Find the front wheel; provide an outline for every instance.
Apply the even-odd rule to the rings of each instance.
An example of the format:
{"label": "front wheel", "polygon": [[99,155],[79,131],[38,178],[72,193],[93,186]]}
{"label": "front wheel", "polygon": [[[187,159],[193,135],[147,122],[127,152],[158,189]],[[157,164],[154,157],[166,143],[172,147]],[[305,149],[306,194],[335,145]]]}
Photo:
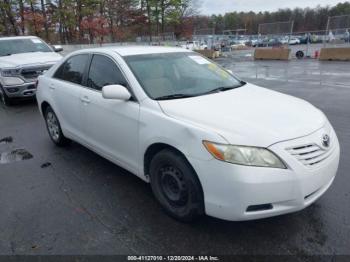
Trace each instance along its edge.
{"label": "front wheel", "polygon": [[204,212],[204,204],[202,188],[195,172],[186,159],[179,153],[174,150],[164,149],[155,155],[150,164],[150,173],[152,190],[156,198],[165,211],[174,218],[183,222],[190,222],[200,217]]}
{"label": "front wheel", "polygon": [[61,146],[65,146],[70,143],[70,140],[65,137],[62,132],[61,126],[57,117],[55,113],[52,108],[48,106],[45,112],[45,119],[48,132],[51,139],[56,145]]}
{"label": "front wheel", "polygon": [[4,90],[2,90],[1,95],[0,93],[2,103],[6,106],[11,106],[13,101],[12,100],[12,99],[7,96]]}

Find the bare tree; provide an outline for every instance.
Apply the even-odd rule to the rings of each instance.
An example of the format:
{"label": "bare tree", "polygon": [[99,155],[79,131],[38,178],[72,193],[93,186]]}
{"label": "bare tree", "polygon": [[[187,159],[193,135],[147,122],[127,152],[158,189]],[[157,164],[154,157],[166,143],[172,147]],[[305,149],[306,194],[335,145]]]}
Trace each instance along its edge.
{"label": "bare tree", "polygon": [[45,32],[45,36],[47,41],[49,41],[49,36],[48,23],[47,18],[45,4],[46,6],[45,0],[41,0],[41,8],[43,19],[44,26]]}
{"label": "bare tree", "polygon": [[165,21],[166,11],[170,6],[171,8],[173,0],[160,0],[160,7],[161,11],[160,9],[161,21],[161,32],[164,33],[165,29]]}
{"label": "bare tree", "polygon": [[24,10],[24,5],[23,0],[20,0],[18,1],[19,5],[19,11],[21,22],[21,26],[20,24],[21,30],[22,35],[26,34],[25,33],[25,25]]}
{"label": "bare tree", "polygon": [[61,44],[65,43],[65,38],[63,32],[63,23],[64,19],[63,12],[63,5],[62,1],[64,0],[58,0],[58,6],[59,18],[58,22],[59,20],[59,28],[60,42]]}
{"label": "bare tree", "polygon": [[82,19],[83,21],[82,5],[82,1],[80,0],[76,0],[76,19],[77,17],[76,24],[76,28],[78,28],[78,36],[79,42],[81,42],[83,38],[83,31],[81,27]]}
{"label": "bare tree", "polygon": [[111,41],[114,42],[115,42],[114,25],[117,14],[116,9],[116,1],[114,0],[106,0],[106,5],[107,9],[106,14],[108,19],[109,29],[111,37]]}
{"label": "bare tree", "polygon": [[36,12],[34,6],[35,2],[34,4],[33,0],[29,0],[30,7],[32,16],[33,23],[35,35],[37,35],[38,37],[39,33],[37,23],[36,16]]}
{"label": "bare tree", "polygon": [[0,3],[0,19],[2,27],[3,28],[1,28],[3,32],[5,35],[9,35],[8,25],[7,21],[7,17],[6,12],[4,8],[3,4]]}
{"label": "bare tree", "polygon": [[12,6],[11,2],[8,0],[3,0],[4,4],[4,12],[7,16],[8,20],[10,23],[12,27],[13,31],[14,34],[17,35],[19,34],[14,15],[13,16]]}
{"label": "bare tree", "polygon": [[150,0],[145,0],[146,7],[148,19],[148,27],[149,39],[151,43],[152,41],[152,15],[151,10],[152,6],[151,8],[152,1]]}

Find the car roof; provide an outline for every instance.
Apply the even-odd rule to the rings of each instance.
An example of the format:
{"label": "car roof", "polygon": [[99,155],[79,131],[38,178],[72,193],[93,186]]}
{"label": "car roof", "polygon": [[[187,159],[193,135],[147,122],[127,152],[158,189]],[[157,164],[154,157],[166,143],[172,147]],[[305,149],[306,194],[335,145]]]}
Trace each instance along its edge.
{"label": "car roof", "polygon": [[0,37],[0,41],[3,40],[7,40],[22,39],[30,39],[39,38],[35,36],[13,36],[11,37]]}
{"label": "car roof", "polygon": [[84,53],[97,52],[111,52],[109,51],[115,52],[122,56],[140,55],[147,54],[153,54],[168,53],[189,52],[193,52],[191,51],[186,49],[175,47],[169,47],[149,46],[110,46],[106,47],[103,47],[87,49],[79,51],[78,50],[79,53],[84,52]]}

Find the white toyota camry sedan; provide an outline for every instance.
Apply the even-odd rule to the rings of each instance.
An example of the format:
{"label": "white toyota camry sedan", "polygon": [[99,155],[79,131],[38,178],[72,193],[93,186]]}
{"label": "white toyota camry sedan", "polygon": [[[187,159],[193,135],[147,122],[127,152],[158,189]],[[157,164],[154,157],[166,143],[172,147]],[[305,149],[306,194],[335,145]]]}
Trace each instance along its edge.
{"label": "white toyota camry sedan", "polygon": [[48,132],[53,142],[59,146],[63,146],[74,140],[150,183],[155,197],[166,212],[180,221],[190,221],[204,214],[223,219],[236,221],[258,219],[298,211],[310,205],[326,192],[334,180],[338,167],[340,151],[338,139],[326,116],[319,110],[306,101],[241,81],[220,66],[196,53],[184,49],[160,47],[111,47],[83,50],[72,53],[38,79],[37,97],[39,108],[46,122]]}

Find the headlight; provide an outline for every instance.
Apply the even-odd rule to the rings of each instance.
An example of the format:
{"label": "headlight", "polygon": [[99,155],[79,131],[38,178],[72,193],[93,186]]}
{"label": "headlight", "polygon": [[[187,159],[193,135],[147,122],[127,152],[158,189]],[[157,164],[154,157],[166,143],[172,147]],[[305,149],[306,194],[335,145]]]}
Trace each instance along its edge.
{"label": "headlight", "polygon": [[240,165],[253,166],[264,167],[279,168],[286,169],[286,167],[279,157],[269,150],[265,148],[245,146],[228,145],[209,142],[204,140],[203,143],[206,148],[216,159],[227,162]]}
{"label": "headlight", "polygon": [[1,75],[5,77],[7,77],[16,76],[20,74],[20,70],[18,69],[4,69],[2,70],[1,71]]}
{"label": "headlight", "polygon": [[20,85],[24,83],[24,82],[21,78],[15,77],[3,77],[2,80],[3,84],[6,86]]}

